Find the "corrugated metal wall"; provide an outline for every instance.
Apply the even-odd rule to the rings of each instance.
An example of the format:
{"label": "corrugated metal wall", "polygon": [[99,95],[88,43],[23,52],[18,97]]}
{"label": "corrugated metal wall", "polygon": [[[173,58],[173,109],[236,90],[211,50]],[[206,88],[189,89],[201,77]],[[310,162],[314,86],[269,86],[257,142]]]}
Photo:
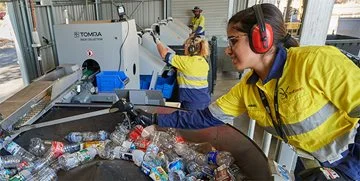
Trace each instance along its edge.
{"label": "corrugated metal wall", "polygon": [[196,6],[200,6],[201,9],[203,9],[203,14],[206,19],[205,25],[206,31],[206,35],[212,36],[217,35],[226,35],[226,28],[228,12],[228,0],[196,0],[198,1],[190,0],[171,0],[171,16],[178,19],[187,24],[189,24],[190,20],[193,15],[191,10]]}
{"label": "corrugated metal wall", "polygon": [[[95,5],[93,2],[82,0],[49,0],[53,5],[41,5],[37,4],[35,8],[37,23],[37,29],[41,42],[40,52],[41,56],[42,72],[47,72],[55,68],[57,61],[57,57],[54,44],[52,26],[54,24],[61,24],[65,22],[64,15],[65,8],[68,12],[70,22],[73,21],[77,21],[96,20],[96,10]],[[147,28],[152,24],[156,22],[158,18],[163,20],[163,0],[145,0],[141,1],[137,0],[127,0],[125,1],[102,1],[99,5],[99,20],[108,19],[118,19],[117,13],[115,5],[124,5],[129,19],[135,19],[138,29]],[[19,33],[19,44],[23,53],[23,60],[27,70],[28,75],[24,75],[31,80],[39,76],[40,70],[36,56],[38,52],[31,47],[32,42],[31,37],[32,26],[30,10],[28,1],[19,0],[15,0],[7,3],[9,3],[15,18],[14,22],[22,24],[24,26],[18,26],[19,30],[14,30]]]}

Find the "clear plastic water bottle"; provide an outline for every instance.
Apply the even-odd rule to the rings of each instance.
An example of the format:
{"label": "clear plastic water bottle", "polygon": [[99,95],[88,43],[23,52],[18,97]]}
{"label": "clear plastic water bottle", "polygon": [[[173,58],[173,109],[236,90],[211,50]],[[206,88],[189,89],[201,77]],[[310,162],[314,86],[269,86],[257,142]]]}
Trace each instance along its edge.
{"label": "clear plastic water bottle", "polygon": [[27,170],[22,170],[22,171],[10,178],[9,181],[23,181],[27,180],[32,177],[34,176],[32,175],[31,171]]}
{"label": "clear plastic water bottle", "polygon": [[235,164],[231,164],[233,165],[230,165],[229,169],[228,167],[229,174],[232,180],[245,180],[246,178],[246,177],[242,172],[241,174],[241,169]]}
{"label": "clear plastic water bottle", "polygon": [[181,170],[175,170],[177,171],[173,171],[168,174],[169,178],[169,181],[184,181],[186,178],[185,173]]}
{"label": "clear plastic water bottle", "polygon": [[36,157],[32,154],[20,146],[16,143],[14,142],[10,142],[9,144],[5,146],[5,150],[9,152],[11,154],[15,156],[18,156],[27,161],[31,161],[35,160]]}
{"label": "clear plastic water bottle", "polygon": [[76,143],[88,141],[101,141],[105,140],[109,138],[109,136],[108,132],[101,130],[97,132],[72,132],[68,134],[65,138],[70,142]]}
{"label": "clear plastic water bottle", "polygon": [[200,165],[208,165],[208,159],[207,155],[200,153],[196,152],[195,157],[195,162],[199,164]]}
{"label": "clear plastic water bottle", "polygon": [[16,168],[16,167],[21,161],[21,157],[12,155],[9,155],[5,156],[0,156],[0,170],[4,169],[5,168]]}
{"label": "clear plastic water bottle", "polygon": [[212,151],[208,153],[208,160],[210,164],[215,164],[219,166],[224,165],[228,167],[234,162],[234,158],[232,156],[230,152],[222,151]]}
{"label": "clear plastic water bottle", "polygon": [[15,169],[1,169],[0,172],[0,180],[8,180],[17,173],[17,170]]}
{"label": "clear plastic water bottle", "polygon": [[97,152],[96,148],[95,148],[89,147],[91,148],[84,149],[77,152],[71,154],[67,153],[66,153],[58,158],[59,163],[64,170],[69,170],[78,166],[82,164],[90,161],[94,159],[97,154]]}
{"label": "clear plastic water bottle", "polygon": [[189,174],[188,173],[187,177],[195,177],[197,179],[202,179],[202,178],[204,174],[202,172],[200,165],[199,165],[195,162],[193,161],[189,161],[191,162],[187,162],[186,168]]}
{"label": "clear plastic water bottle", "polygon": [[40,170],[35,174],[33,174],[31,178],[27,179],[27,181],[53,181],[57,180],[57,175],[56,170],[50,167],[46,167]]}
{"label": "clear plastic water bottle", "polygon": [[129,131],[128,127],[123,124],[122,124],[118,126],[117,126],[114,131],[110,134],[110,139],[114,144],[118,145],[122,145],[122,144],[127,138],[127,134],[128,136]]}
{"label": "clear plastic water bottle", "polygon": [[128,149],[118,145],[113,142],[110,141],[106,143],[103,149],[98,149],[99,155],[101,158],[111,160],[115,159],[117,157],[121,158],[120,157],[119,153],[126,153]]}
{"label": "clear plastic water bottle", "polygon": [[47,151],[48,153],[48,150],[52,150],[53,154],[57,155],[56,158],[64,153],[72,153],[80,150],[81,146],[81,143],[65,144],[62,142],[55,141],[51,141],[43,140],[39,138],[33,138],[30,140],[29,151],[30,152],[39,157],[40,157],[44,156]]}
{"label": "clear plastic water bottle", "polygon": [[34,154],[35,156],[39,157],[43,156],[46,152],[48,148],[46,148],[50,146],[49,145],[45,145],[43,140],[39,138],[31,138],[30,140],[29,149],[28,149],[30,153]]}
{"label": "clear plastic water bottle", "polygon": [[188,145],[184,143],[175,143],[174,149],[176,153],[186,160],[194,160],[196,156],[196,152],[188,147]]}
{"label": "clear plastic water bottle", "polygon": [[16,168],[18,172],[19,172],[25,169],[29,169],[33,167],[34,165],[34,163],[32,162],[26,161],[24,160],[22,161],[18,164],[17,164]]}
{"label": "clear plastic water bottle", "polygon": [[152,139],[152,143],[157,145],[159,147],[164,150],[172,149],[174,145],[174,141],[175,141],[172,136],[165,132],[157,131],[159,132],[155,132],[153,137]]}

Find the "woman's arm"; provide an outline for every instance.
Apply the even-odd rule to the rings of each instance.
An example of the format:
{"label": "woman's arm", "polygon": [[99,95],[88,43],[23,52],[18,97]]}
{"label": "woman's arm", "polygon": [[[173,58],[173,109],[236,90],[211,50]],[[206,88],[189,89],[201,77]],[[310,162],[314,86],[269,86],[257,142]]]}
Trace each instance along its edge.
{"label": "woman's arm", "polygon": [[168,52],[168,48],[167,48],[159,41],[157,41],[156,45],[159,53],[162,58],[165,59],[166,55]]}

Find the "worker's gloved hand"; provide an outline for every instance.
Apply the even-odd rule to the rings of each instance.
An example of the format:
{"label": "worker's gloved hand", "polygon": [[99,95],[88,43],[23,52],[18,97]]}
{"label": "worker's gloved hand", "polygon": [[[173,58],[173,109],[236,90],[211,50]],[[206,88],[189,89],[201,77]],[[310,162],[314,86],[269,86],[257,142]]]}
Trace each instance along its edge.
{"label": "worker's gloved hand", "polygon": [[136,109],[135,111],[137,114],[137,118],[140,119],[143,124],[146,124],[143,126],[147,126],[159,123],[157,121],[157,115],[156,113],[152,114],[154,113],[149,113],[141,109]]}
{"label": "worker's gloved hand", "polygon": [[176,72],[175,68],[169,65],[168,65],[165,67],[164,68],[163,72],[161,76],[164,78],[166,78],[174,76],[174,75]]}
{"label": "worker's gloved hand", "polygon": [[120,99],[120,100],[116,102],[110,107],[109,111],[110,113],[119,112],[128,112],[128,113],[132,111],[134,106],[129,102],[128,102],[124,99]]}
{"label": "worker's gloved hand", "polygon": [[153,32],[150,32],[150,34],[152,37],[155,44],[158,44],[160,41],[157,34]]}
{"label": "worker's gloved hand", "polygon": [[195,37],[195,32],[193,32],[189,34],[189,37]]}

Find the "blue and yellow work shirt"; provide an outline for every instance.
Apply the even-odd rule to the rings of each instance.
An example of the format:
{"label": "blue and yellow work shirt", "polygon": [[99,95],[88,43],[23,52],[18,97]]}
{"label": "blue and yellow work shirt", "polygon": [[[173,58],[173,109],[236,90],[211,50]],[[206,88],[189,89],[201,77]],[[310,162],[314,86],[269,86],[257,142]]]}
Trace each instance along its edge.
{"label": "blue and yellow work shirt", "polygon": [[191,22],[193,26],[193,32],[195,32],[195,35],[205,35],[205,17],[202,15],[201,14],[198,18],[196,17],[192,17]]}
{"label": "blue and yellow work shirt", "polygon": [[271,116],[275,119],[274,102],[274,90],[278,79],[278,94],[279,112],[282,123],[282,127],[288,140],[288,143],[298,149],[304,150],[311,154],[325,166],[337,168],[354,180],[360,180],[360,130],[359,126],[360,108],[360,69],[336,48],[329,46],[309,46],[305,47],[294,47],[287,50],[279,46],[277,54],[270,72],[264,81],[260,80],[255,72],[250,72],[226,94],[213,103],[206,110],[187,113],[176,112],[171,115],[159,115],[159,125],[167,127],[195,128],[203,128],[221,124],[232,121],[236,117],[247,114],[268,132],[277,135],[270,117],[261,101],[258,88],[264,92],[271,109]]}
{"label": "blue and yellow work shirt", "polygon": [[185,105],[185,107],[191,110],[200,109],[204,109],[209,105],[211,100],[208,89],[208,83],[207,79],[208,77],[209,65],[204,57],[200,56],[181,56],[170,53],[168,53],[165,58],[166,62],[177,68],[177,82],[179,86],[179,99],[181,103]]}

